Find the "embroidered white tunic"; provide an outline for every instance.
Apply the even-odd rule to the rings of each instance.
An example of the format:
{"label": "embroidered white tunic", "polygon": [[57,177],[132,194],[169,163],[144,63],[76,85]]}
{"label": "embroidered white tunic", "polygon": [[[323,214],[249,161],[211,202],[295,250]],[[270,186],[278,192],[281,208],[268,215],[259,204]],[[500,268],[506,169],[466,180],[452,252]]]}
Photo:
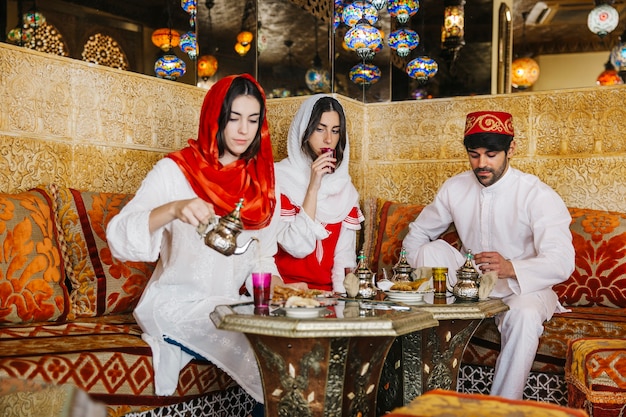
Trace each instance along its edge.
{"label": "embroidered white tunic", "polygon": [[507,172],[493,185],[486,187],[479,183],[472,171],[468,171],[451,178],[444,183],[431,204],[427,205],[417,218],[409,227],[409,232],[403,242],[409,256],[409,261],[415,267],[415,255],[420,247],[439,236],[453,222],[462,241],[464,254],[469,248],[474,253],[496,251],[513,263],[517,279],[499,279],[491,296],[503,297],[512,294],[523,294],[545,289],[566,280],[574,270],[574,251],[569,227],[571,220],[570,214],[559,195],[535,176],[522,172],[509,166]]}
{"label": "embroidered white tunic", "polygon": [[159,260],[157,266],[134,312],[135,317],[144,332],[143,339],[152,347],[156,395],[172,395],[178,384],[179,371],[193,358],[180,347],[165,340],[168,339],[205,358],[224,370],[256,400],[263,403],[263,394],[259,372],[254,354],[245,336],[240,333],[220,330],[215,327],[209,316],[217,305],[248,301],[251,297],[239,295],[239,289],[244,283],[252,295],[250,274],[254,271],[266,271],[278,276],[273,257],[276,252],[276,226],[279,222],[280,206],[278,202],[271,224],[266,229],[242,231],[237,243],[241,245],[254,236],[258,238],[243,255],[225,256],[206,246],[192,225],[175,220],[154,233],[149,233],[149,215],[152,209],[174,200],[191,199],[197,196],[175,162],[167,157],[158,162],[144,180],[136,195],[110,223],[107,229],[107,237],[113,256],[120,260],[151,261]]}

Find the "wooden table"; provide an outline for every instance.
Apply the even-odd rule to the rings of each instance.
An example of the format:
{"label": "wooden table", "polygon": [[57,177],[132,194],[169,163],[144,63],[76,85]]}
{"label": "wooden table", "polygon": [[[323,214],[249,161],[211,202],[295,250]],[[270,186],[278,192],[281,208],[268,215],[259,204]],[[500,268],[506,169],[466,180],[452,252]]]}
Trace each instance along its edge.
{"label": "wooden table", "polygon": [[362,304],[356,301],[339,300],[336,306],[328,308],[328,316],[309,319],[296,319],[280,315],[282,309],[273,310],[270,316],[255,315],[253,306],[249,303],[218,306],[210,317],[219,329],[243,332],[249,340],[257,358],[263,383],[266,416],[291,416],[298,417],[321,416],[376,416],[376,404],[379,379],[388,350],[396,337],[439,325],[432,313],[420,308],[409,308],[405,310],[361,308]]}
{"label": "wooden table", "polygon": [[423,303],[412,307],[434,314],[433,317],[439,321],[439,326],[425,329],[405,335],[396,339],[392,346],[384,364],[379,387],[377,406],[377,415],[382,415],[398,407],[409,404],[413,399],[425,392],[437,388],[456,390],[459,366],[466,346],[477,327],[486,318],[493,317],[498,313],[508,310],[508,306],[498,299],[490,299],[474,302],[456,302],[455,297],[435,298],[431,294],[426,296]]}

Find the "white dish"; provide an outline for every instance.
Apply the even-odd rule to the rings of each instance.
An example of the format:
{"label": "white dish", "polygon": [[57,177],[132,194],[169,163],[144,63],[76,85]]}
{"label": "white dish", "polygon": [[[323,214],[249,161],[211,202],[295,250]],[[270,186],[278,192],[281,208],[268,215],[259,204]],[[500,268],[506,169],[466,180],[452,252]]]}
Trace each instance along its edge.
{"label": "white dish", "polygon": [[286,316],[294,318],[313,318],[320,317],[321,312],[326,309],[326,306],[321,306],[317,307],[282,307],[285,312]]}
{"label": "white dish", "polygon": [[408,304],[414,303],[418,304],[423,303],[425,294],[431,293],[434,290],[430,290],[422,291],[399,291],[389,290],[385,292],[389,300],[396,302],[400,302]]}

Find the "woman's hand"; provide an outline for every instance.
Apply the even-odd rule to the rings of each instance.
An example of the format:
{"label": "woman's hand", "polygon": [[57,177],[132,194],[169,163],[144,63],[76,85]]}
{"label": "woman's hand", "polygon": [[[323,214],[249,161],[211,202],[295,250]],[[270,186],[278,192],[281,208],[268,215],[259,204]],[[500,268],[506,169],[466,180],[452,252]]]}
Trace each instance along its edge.
{"label": "woman's hand", "polygon": [[150,231],[153,232],[164,226],[174,220],[179,220],[196,227],[201,223],[208,223],[210,219],[215,216],[213,205],[200,198],[192,198],[194,199],[179,200],[168,203],[153,209],[150,215],[149,221],[150,225]]}

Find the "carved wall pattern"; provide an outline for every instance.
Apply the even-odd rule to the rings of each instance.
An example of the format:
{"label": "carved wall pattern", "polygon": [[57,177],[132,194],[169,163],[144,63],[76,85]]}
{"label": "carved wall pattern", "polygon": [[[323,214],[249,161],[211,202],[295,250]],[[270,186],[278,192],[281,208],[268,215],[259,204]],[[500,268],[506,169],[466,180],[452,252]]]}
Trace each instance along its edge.
{"label": "carved wall pattern", "polygon": [[[518,147],[511,164],[539,177],[558,191],[569,206],[626,211],[626,110],[620,105],[626,101],[626,86],[388,103],[364,104],[342,96],[338,97],[346,109],[351,147],[350,173],[363,198],[378,197],[407,202],[429,203],[444,180],[469,167],[461,142],[466,112],[491,108],[513,113]],[[153,163],[165,154],[186,144],[187,139],[196,137],[200,106],[207,91],[192,86],[72,60],[4,44],[0,44],[0,183],[0,192],[11,192],[53,181],[73,187],[98,191],[134,192]],[[268,100],[268,114],[276,160],[286,157],[286,140],[291,118],[305,97]]]}

